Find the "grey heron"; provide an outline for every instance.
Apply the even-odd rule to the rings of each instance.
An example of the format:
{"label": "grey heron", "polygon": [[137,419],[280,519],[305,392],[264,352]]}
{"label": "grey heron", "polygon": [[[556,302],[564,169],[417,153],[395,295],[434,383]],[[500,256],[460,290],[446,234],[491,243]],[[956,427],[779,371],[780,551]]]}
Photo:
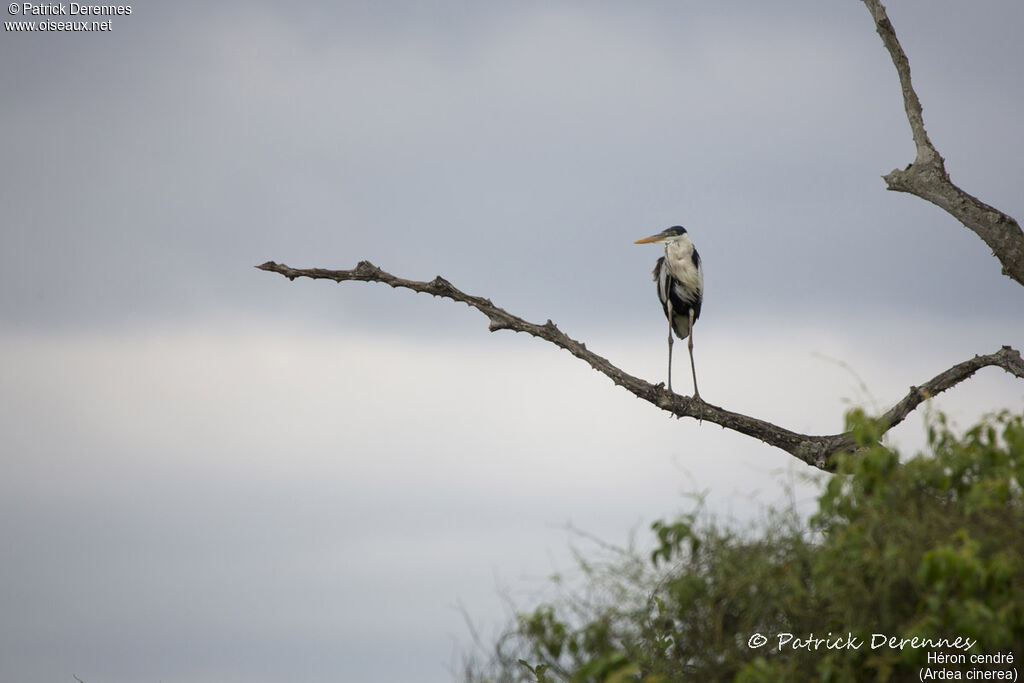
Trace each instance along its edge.
{"label": "grey heron", "polygon": [[657,287],[658,296],[669,324],[668,343],[668,379],[667,388],[671,393],[673,333],[681,339],[687,339],[694,385],[694,397],[699,399],[693,354],[693,325],[700,315],[703,292],[703,272],[700,257],[685,228],[674,226],[654,235],[636,241],[635,244],[665,243],[665,254],[658,259],[653,274]]}

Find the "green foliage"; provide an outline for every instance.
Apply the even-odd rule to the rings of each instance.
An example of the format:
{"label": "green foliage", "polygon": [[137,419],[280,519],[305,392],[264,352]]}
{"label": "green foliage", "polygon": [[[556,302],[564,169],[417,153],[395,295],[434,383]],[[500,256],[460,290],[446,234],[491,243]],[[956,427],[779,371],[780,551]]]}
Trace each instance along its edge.
{"label": "green foliage", "polygon": [[666,523],[660,520],[653,523],[651,527],[658,539],[659,545],[651,554],[651,562],[656,566],[659,560],[669,562],[673,556],[680,553],[684,541],[689,541],[691,554],[697,552],[700,544],[700,536],[694,532],[693,527],[696,515],[690,514],[672,523]]}
{"label": "green foliage", "polygon": [[[603,602],[568,598],[558,605],[542,605],[519,619],[515,632],[501,642],[496,672],[469,678],[498,681],[739,681],[914,681],[931,648],[871,648],[872,633],[899,638],[969,638],[976,641],[971,653],[1024,652],[1024,421],[1020,415],[1000,414],[956,437],[939,415],[928,426],[929,452],[901,463],[899,454],[880,444],[878,424],[858,410],[848,414],[848,424],[861,449],[838,458],[838,471],[823,488],[815,516],[803,523],[792,510],[773,511],[760,529],[745,534],[710,523],[699,524],[696,513],[652,524],[656,544],[647,561],[635,556],[592,577],[591,594],[614,596]],[[793,634],[794,640],[823,639],[817,646],[780,641],[779,634]],[[762,647],[751,647],[749,638],[762,633],[768,640]],[[862,647],[828,647],[853,640]]]}

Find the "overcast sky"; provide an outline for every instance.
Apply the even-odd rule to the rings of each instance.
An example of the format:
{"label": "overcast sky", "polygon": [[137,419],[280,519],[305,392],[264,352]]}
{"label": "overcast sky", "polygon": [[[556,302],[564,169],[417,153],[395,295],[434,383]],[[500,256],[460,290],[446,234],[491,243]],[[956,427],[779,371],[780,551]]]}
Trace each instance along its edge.
{"label": "overcast sky", "polygon": [[[884,410],[914,385],[975,354],[1024,344],[1024,296],[974,234],[920,199],[886,191],[881,175],[914,159],[894,68],[861,2],[758,2],[272,3],[137,3],[105,33],[4,33],[0,39],[0,434],[0,680],[104,682],[445,681],[471,642],[459,604],[487,636],[509,617],[502,592],[528,605],[552,572],[571,569],[569,523],[615,544],[690,506],[685,492],[706,491],[709,511],[745,524],[795,480],[801,505],[811,505],[815,490],[794,458],[712,425],[670,419],[552,346],[523,335],[487,332],[486,319],[460,305],[378,285],[295,282],[252,268],[263,261],[346,269],[365,258],[404,278],[429,279],[437,274],[532,321],[551,320],[626,371],[663,382],[666,328],[649,273],[660,249],[631,242],[676,223],[687,226],[704,259],[707,291],[694,349],[705,399],[803,432],[835,432],[851,403]],[[979,3],[918,0],[890,3],[889,14],[910,57],[929,132],[961,187],[1019,219],[1024,215],[1023,5],[1017,0]],[[1024,407],[1023,385],[990,368],[935,402],[963,426],[992,409]],[[919,417],[895,432],[893,442],[911,451],[922,443]],[[676,389],[690,390],[685,362],[679,362]]]}

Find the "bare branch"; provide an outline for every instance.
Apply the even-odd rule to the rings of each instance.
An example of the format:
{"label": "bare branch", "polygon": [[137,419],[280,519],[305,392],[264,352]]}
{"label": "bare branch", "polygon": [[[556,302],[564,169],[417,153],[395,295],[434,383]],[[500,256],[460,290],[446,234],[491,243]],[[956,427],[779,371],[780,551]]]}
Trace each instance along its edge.
{"label": "bare branch", "polygon": [[899,424],[919,405],[927,399],[952,387],[971,376],[981,368],[991,366],[1000,367],[1016,377],[1024,379],[1024,363],[1019,352],[1008,346],[1004,346],[998,351],[990,355],[978,356],[958,364],[941,373],[919,387],[911,387],[907,396],[895,405],[879,419],[887,430]]}
{"label": "bare branch", "polygon": [[1024,234],[1016,220],[964,191],[954,184],[946,171],[944,160],[929,138],[924,126],[922,106],[912,85],[909,61],[898,41],[894,29],[880,0],[863,0],[873,17],[877,31],[890,54],[899,76],[906,113],[917,151],[915,161],[902,170],[897,169],[884,176],[889,190],[907,192],[933,203],[960,221],[979,236],[991,249],[1002,265],[1002,273],[1024,286]]}
{"label": "bare branch", "polygon": [[[525,333],[546,340],[567,351],[636,396],[679,418],[688,417],[708,421],[757,439],[787,452],[811,466],[825,470],[832,470],[831,457],[839,452],[854,450],[855,444],[850,433],[830,435],[807,435],[794,432],[759,419],[730,411],[697,398],[681,396],[667,390],[663,383],[653,384],[626,373],[604,358],[588,350],[584,344],[566,335],[550,319],[542,325],[529,322],[495,305],[488,299],[464,293],[439,275],[429,282],[409,280],[389,274],[367,261],[360,261],[353,270],[297,269],[270,261],[255,267],[261,270],[278,273],[292,280],[301,277],[332,280],[340,283],[346,281],[380,282],[391,286],[442,297],[466,304],[484,314],[489,320],[491,332],[504,329]],[[918,387],[912,387],[909,394],[880,419],[885,431],[898,424],[923,401],[965,380],[982,367],[997,366],[1024,380],[1024,363],[1018,351],[1004,346],[999,352],[985,356],[978,356],[953,367]]]}

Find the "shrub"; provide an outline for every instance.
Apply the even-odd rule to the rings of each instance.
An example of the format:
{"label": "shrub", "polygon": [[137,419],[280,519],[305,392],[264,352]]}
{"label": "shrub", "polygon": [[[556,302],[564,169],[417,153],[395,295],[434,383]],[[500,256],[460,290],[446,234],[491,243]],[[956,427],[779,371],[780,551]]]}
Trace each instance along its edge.
{"label": "shrub", "polygon": [[[469,667],[468,680],[485,681],[832,681],[915,681],[930,652],[975,654],[1024,653],[1024,423],[1020,415],[1001,414],[985,420],[961,436],[953,435],[940,414],[929,426],[928,452],[902,462],[898,452],[878,443],[872,421],[860,411],[848,414],[848,426],[859,437],[859,451],[838,457],[837,473],[824,485],[814,517],[802,521],[793,509],[773,510],[752,534],[709,522],[698,524],[696,512],[652,525],[656,546],[648,558],[633,553],[605,567],[583,563],[590,584],[583,591],[521,614],[486,666]],[[752,648],[754,633],[765,636],[765,645]],[[877,633],[895,640],[879,646]],[[915,637],[943,643],[903,642]]]}

